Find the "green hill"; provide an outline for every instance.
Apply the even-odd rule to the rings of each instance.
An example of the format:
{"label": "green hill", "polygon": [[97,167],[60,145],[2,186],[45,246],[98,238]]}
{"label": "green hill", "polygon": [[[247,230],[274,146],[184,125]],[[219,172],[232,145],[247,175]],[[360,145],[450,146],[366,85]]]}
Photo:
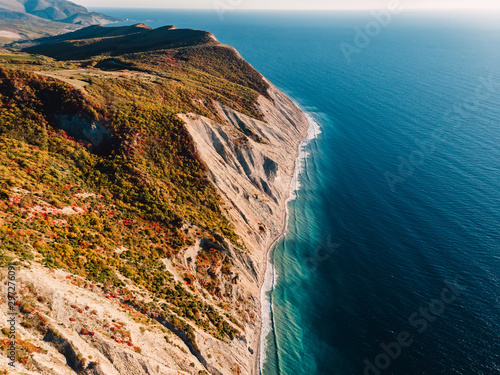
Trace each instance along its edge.
{"label": "green hill", "polygon": [[61,60],[78,60],[85,59],[100,55],[108,55],[115,56],[129,53],[150,51],[217,43],[214,37],[209,32],[187,29],[176,29],[171,26],[167,26],[154,29],[148,28],[143,25],[134,25],[136,26],[116,27],[112,28],[106,27],[93,26],[68,34],[63,37],[57,36],[36,40],[37,45],[22,49],[28,53],[43,54]]}
{"label": "green hill", "polygon": [[142,24],[131,25],[133,26],[109,27],[105,27],[101,25],[93,25],[75,31],[54,36],[36,39],[34,43],[45,44],[50,44],[58,42],[74,40],[92,39],[109,37],[124,36],[136,33],[141,33],[147,30],[152,30],[149,26]]}

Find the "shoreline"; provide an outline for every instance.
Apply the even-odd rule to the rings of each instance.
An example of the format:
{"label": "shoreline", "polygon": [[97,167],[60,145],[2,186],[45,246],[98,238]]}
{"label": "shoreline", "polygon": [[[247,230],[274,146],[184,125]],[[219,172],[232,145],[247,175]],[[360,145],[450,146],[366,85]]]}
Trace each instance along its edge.
{"label": "shoreline", "polygon": [[[259,96],[257,105],[264,117],[263,121],[256,119],[216,102],[213,104],[223,120],[219,122],[194,114],[181,115],[201,157],[205,162],[211,174],[211,180],[219,191],[225,205],[224,215],[234,224],[238,234],[251,251],[234,257],[239,274],[242,293],[248,292],[252,297],[248,305],[255,317],[253,321],[247,320],[246,329],[249,341],[230,344],[225,351],[228,370],[234,361],[240,362],[246,374],[259,375],[266,356],[266,338],[270,328],[268,311],[270,306],[262,295],[272,288],[268,287],[277,277],[270,265],[270,253],[287,232],[289,217],[288,203],[296,197],[296,192],[300,187],[299,177],[304,168],[304,163],[308,155],[306,145],[320,133],[319,123],[286,94],[269,82],[269,98]],[[237,148],[239,134],[243,127],[263,137],[267,142],[261,143],[251,140],[251,147]],[[261,180],[261,186],[255,182]]]}
{"label": "shoreline", "polygon": [[[295,101],[289,98],[294,104],[305,116],[309,125],[306,134],[300,141],[297,147],[293,170],[294,170],[288,189],[288,196],[284,202],[285,216],[282,223],[282,228],[281,232],[271,244],[266,251],[265,255],[266,263],[263,282],[260,288],[260,303],[261,317],[258,332],[258,353],[254,367],[254,374],[258,375],[262,375],[263,366],[267,356],[267,345],[266,340],[268,336],[273,330],[273,313],[271,300],[265,295],[273,290],[278,276],[272,263],[270,257],[277,244],[287,235],[290,215],[289,203],[293,201],[297,198],[297,192],[300,188],[300,178],[301,174],[304,170],[304,161],[309,155],[305,150],[311,141],[317,138],[321,133],[320,126],[314,118]],[[267,324],[268,330],[264,329]],[[264,319],[268,317],[267,321]]]}

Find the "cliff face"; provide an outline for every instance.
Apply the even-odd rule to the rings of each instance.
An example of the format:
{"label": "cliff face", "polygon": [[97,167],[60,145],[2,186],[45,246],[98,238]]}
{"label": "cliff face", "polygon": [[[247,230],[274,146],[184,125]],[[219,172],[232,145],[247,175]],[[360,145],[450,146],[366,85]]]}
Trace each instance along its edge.
{"label": "cliff face", "polygon": [[303,112],[285,95],[271,84],[269,89],[270,99],[261,96],[258,100],[258,109],[263,115],[265,121],[259,121],[218,103],[214,104],[223,120],[221,124],[205,117],[192,114],[181,115],[196,145],[198,152],[210,169],[210,178],[218,188],[224,202],[224,211],[227,216],[236,226],[237,234],[242,237],[257,265],[258,282],[262,283],[266,262],[267,250],[282,232],[285,218],[285,201],[289,195],[299,144],[307,132],[308,122]]}
{"label": "cliff face", "polygon": [[[212,42],[206,44],[194,43],[194,48],[171,49],[70,62],[49,61],[58,68],[40,72],[40,64],[22,64],[23,69],[0,69],[0,173],[0,221],[1,303],[15,300],[16,368],[9,367],[8,351],[11,332],[5,322],[0,335],[0,369],[15,374],[256,374],[260,333],[260,287],[263,283],[268,249],[283,231],[286,201],[300,142],[307,132],[308,120],[289,98],[262,77],[233,50]],[[15,268],[16,293],[9,295],[7,264]],[[7,322],[7,309],[1,309],[0,320]],[[115,34],[127,33],[127,29],[114,30]]]}
{"label": "cliff face", "polygon": [[[260,315],[260,288],[264,280],[268,251],[284,230],[286,215],[286,200],[288,199],[298,153],[298,146],[305,136],[309,125],[305,114],[284,94],[270,84],[269,92],[270,100],[262,96],[258,98],[258,109],[263,115],[265,121],[260,121],[240,113],[218,103],[214,105],[224,121],[219,123],[202,116],[186,114],[180,116],[185,122],[201,157],[208,166],[210,178],[218,188],[223,200],[223,209],[225,214],[235,225],[237,234],[243,239],[249,254],[249,261],[239,264],[239,270],[247,270],[241,274],[250,276],[240,278],[239,284],[247,290],[257,309],[255,313]],[[256,353],[258,353],[261,327],[260,323],[248,325],[244,328],[254,355],[246,355],[247,360],[242,363],[252,363],[254,367],[244,366],[244,373],[257,373]]]}

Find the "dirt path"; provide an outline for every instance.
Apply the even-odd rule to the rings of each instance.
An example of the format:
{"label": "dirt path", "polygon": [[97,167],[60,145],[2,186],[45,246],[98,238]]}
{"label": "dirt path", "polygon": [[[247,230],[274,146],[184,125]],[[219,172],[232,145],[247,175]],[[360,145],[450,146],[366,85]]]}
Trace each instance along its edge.
{"label": "dirt path", "polygon": [[107,78],[121,78],[128,79],[133,78],[148,82],[156,81],[161,78],[157,76],[142,72],[122,71],[105,71],[94,69],[75,69],[71,70],[40,71],[33,72],[40,75],[57,79],[67,83],[85,92],[85,86],[89,84],[89,80],[92,78],[106,79]]}

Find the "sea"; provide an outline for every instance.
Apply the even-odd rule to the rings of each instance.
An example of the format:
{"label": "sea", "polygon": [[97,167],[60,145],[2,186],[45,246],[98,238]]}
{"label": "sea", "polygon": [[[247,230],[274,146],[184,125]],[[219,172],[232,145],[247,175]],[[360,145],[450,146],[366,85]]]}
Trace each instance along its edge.
{"label": "sea", "polygon": [[269,255],[268,288],[263,292],[265,333],[260,358],[260,372],[265,375],[386,375],[500,375],[500,13],[475,11],[419,12],[396,8],[379,12],[361,11],[245,11],[237,8],[243,2],[222,0],[207,10],[177,10],[100,8],[95,10],[126,19],[128,24],[143,22],[155,28],[166,24],[211,31],[221,42],[235,46],[247,61],[296,101],[310,115],[313,131],[302,146],[299,167],[289,206],[288,230]]}

